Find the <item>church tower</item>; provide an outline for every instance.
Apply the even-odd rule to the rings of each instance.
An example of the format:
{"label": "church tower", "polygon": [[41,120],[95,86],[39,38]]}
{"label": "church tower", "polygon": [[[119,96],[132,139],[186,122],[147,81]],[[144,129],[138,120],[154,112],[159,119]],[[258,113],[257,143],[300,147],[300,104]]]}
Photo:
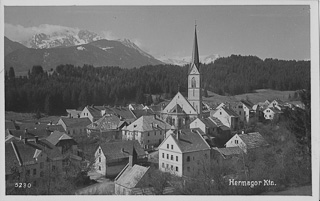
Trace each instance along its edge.
{"label": "church tower", "polygon": [[193,46],[192,59],[188,72],[188,100],[200,116],[202,115],[202,100],[201,79],[201,75],[199,57],[197,39],[196,24],[195,27],[195,31],[194,42]]}

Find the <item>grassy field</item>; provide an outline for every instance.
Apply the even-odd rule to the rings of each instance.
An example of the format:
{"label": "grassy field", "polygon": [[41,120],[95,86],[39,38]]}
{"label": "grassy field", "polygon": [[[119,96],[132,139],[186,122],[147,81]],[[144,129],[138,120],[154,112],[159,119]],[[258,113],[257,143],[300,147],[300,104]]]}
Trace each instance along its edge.
{"label": "grassy field", "polygon": [[219,104],[223,102],[230,102],[239,100],[244,99],[249,99],[252,103],[262,102],[268,99],[269,100],[279,99],[284,101],[288,101],[289,93],[292,98],[295,91],[281,91],[266,89],[259,89],[261,90],[257,90],[253,93],[248,93],[239,95],[231,96],[222,96],[209,91],[208,92],[209,97],[205,98],[204,96],[203,100],[212,104]]}

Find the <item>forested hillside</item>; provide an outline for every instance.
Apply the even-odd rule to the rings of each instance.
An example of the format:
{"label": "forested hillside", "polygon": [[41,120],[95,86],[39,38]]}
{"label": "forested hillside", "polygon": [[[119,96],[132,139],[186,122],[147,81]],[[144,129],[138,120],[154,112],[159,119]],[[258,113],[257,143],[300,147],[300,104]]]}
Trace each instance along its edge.
{"label": "forested hillside", "polygon": [[[66,108],[79,108],[84,106],[93,104],[98,105],[124,105],[133,102],[152,104],[151,94],[161,94],[168,98],[172,97],[177,91],[187,92],[187,72],[188,66],[181,67],[170,65],[145,66],[140,68],[128,69],[122,69],[118,67],[95,67],[86,65],[82,67],[76,67],[72,65],[59,65],[52,74],[45,72],[41,66],[32,66],[27,77],[15,77],[14,69],[10,68],[9,72],[6,72],[5,83],[5,103],[6,111],[31,112],[41,111],[50,114],[63,114]],[[207,90],[212,91],[221,95],[233,95],[250,92],[256,89],[267,88],[279,90],[295,90],[309,88],[310,82],[310,61],[286,61],[270,59],[262,60],[256,57],[250,56],[237,56],[233,55],[226,58],[221,58],[215,61],[215,63],[201,66],[203,75],[203,87]]]}

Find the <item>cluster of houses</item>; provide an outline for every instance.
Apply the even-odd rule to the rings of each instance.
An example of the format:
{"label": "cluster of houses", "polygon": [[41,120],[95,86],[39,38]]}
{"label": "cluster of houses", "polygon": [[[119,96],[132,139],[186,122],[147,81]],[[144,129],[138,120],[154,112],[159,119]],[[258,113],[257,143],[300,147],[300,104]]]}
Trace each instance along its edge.
{"label": "cluster of houses", "polygon": [[[215,108],[211,108],[202,101],[201,76],[196,31],[195,33],[192,60],[188,73],[188,98],[184,97],[179,91],[172,100],[162,102],[153,106],[145,106],[141,104],[131,104],[126,107],[94,106],[87,106],[81,111],[67,109],[68,115],[60,118],[57,122],[53,122],[46,124],[19,125],[20,129],[10,121],[6,122],[6,178],[9,182],[12,173],[12,167],[17,166],[21,175],[28,177],[28,181],[41,182],[46,170],[61,170],[71,162],[80,163],[84,161],[82,152],[77,146],[77,142],[73,139],[77,136],[98,137],[103,139],[95,149],[93,166],[96,172],[107,177],[114,178],[115,186],[115,194],[141,194],[143,189],[151,193],[149,179],[152,165],[163,172],[168,172],[178,177],[192,177],[199,174],[204,168],[210,168],[212,162],[223,163],[229,158],[247,153],[251,150],[269,145],[259,132],[245,133],[241,129],[241,125],[260,120],[262,118],[270,120],[279,118],[285,108],[304,107],[298,103],[285,103],[279,100],[261,102],[254,104],[247,100],[242,100],[229,103],[222,103]],[[173,192],[169,189],[167,193]]]}

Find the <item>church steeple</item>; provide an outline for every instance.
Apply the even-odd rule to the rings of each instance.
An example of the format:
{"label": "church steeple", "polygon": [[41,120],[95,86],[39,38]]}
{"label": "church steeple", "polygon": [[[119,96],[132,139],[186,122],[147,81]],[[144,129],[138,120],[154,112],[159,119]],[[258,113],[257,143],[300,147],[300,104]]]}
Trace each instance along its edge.
{"label": "church steeple", "polygon": [[199,57],[198,46],[197,37],[197,33],[196,24],[195,26],[194,41],[193,45],[192,56],[192,60],[189,68],[188,77],[188,100],[195,110],[199,116],[202,116],[202,99],[201,78],[200,66]]}
{"label": "church steeple", "polygon": [[199,67],[199,54],[198,50],[197,35],[196,25],[197,26],[195,23],[195,31],[194,42],[193,46],[192,59],[191,63],[196,65],[197,67],[198,69]]}

